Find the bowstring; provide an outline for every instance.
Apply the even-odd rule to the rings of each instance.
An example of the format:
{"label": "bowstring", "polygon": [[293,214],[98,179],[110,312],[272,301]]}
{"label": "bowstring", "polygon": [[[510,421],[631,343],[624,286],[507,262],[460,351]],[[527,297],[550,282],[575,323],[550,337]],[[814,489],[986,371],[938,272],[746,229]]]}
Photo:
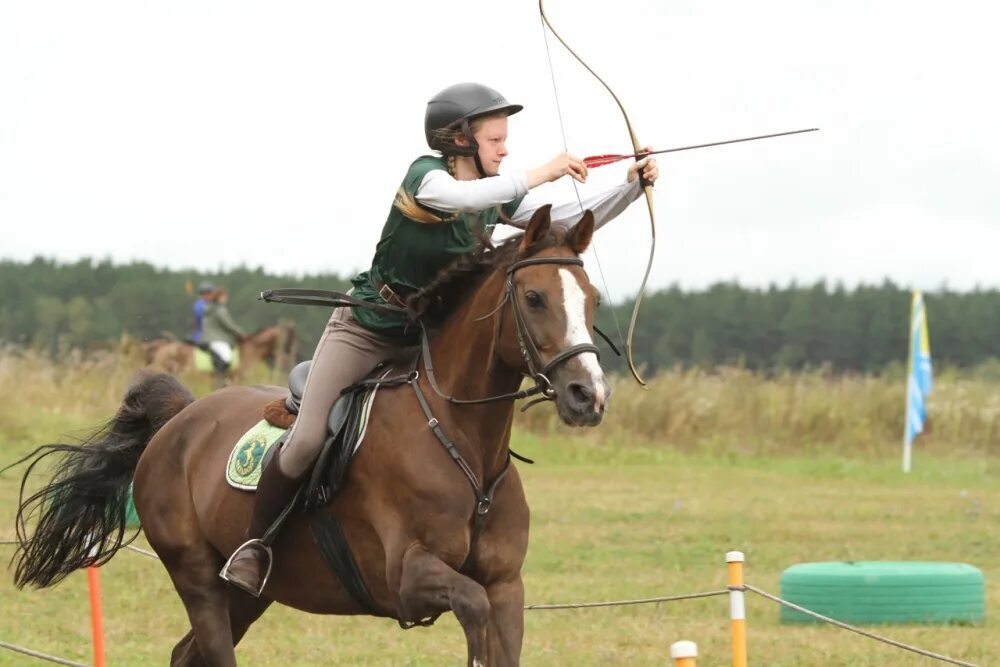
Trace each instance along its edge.
{"label": "bowstring", "polygon": [[[540,20],[544,44],[549,67],[553,91],[564,149],[568,153],[568,143],[555,74],[548,37],[548,32],[544,19],[540,15]],[[618,337],[619,346],[624,348],[624,336],[616,312],[615,308],[596,247],[596,239],[592,239],[591,246],[598,269],[603,289],[612,317]],[[571,178],[572,185],[582,215],[584,211],[582,200],[576,180]]]}

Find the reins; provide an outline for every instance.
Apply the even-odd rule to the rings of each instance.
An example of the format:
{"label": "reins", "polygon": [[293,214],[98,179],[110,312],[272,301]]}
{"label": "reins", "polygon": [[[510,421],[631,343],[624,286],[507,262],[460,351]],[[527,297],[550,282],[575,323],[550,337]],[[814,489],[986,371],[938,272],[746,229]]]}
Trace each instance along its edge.
{"label": "reins", "polygon": [[[560,265],[583,266],[583,260],[578,257],[535,257],[516,261],[507,267],[504,295],[496,309],[479,320],[498,315],[506,303],[510,303],[515,321],[515,328],[520,352],[528,370],[528,376],[534,383],[532,388],[480,398],[458,398],[443,391],[437,381],[427,328],[421,320],[414,317],[408,309],[395,306],[364,301],[345,293],[318,289],[280,288],[261,292],[260,299],[269,302],[330,307],[359,307],[398,316],[416,324],[421,329],[421,342],[414,370],[422,357],[429,383],[438,396],[456,405],[473,405],[540,396],[523,407],[522,412],[541,402],[555,399],[556,393],[548,375],[563,362],[590,351],[600,358],[599,348],[592,343],[580,343],[561,351],[546,363],[542,363],[541,353],[530,331],[516,296],[513,280],[516,272],[523,267],[542,265]],[[606,335],[595,328],[616,354],[621,354]]]}

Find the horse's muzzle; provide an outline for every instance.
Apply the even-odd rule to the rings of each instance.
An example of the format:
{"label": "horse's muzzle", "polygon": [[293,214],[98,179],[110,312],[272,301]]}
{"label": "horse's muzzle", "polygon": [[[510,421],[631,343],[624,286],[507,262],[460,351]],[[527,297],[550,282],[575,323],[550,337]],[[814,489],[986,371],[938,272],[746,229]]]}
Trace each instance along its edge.
{"label": "horse's muzzle", "polygon": [[569,382],[558,391],[556,401],[559,414],[564,423],[571,426],[595,426],[601,423],[611,392],[610,387],[603,377],[597,383],[573,381]]}

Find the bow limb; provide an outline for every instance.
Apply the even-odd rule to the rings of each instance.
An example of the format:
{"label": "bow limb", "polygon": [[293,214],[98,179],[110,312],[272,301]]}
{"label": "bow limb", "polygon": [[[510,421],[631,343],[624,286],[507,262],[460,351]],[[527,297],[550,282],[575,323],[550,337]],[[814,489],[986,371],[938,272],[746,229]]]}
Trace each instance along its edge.
{"label": "bow limb", "polygon": [[[650,250],[646,269],[635,302],[631,316],[626,338],[626,360],[630,371],[637,382],[644,388],[647,384],[640,375],[633,360],[633,338],[638,318],[639,311],[653,263],[655,252],[656,230],[652,186],[642,182],[642,176],[638,175],[640,179],[647,204],[651,229],[651,239]],[[597,79],[612,97],[622,114],[635,152],[641,153],[643,148],[636,135],[629,117],[623,105],[618,97],[607,83],[574,51],[554,28],[546,15],[544,7],[544,0],[539,0],[539,11],[543,22],[555,37],[580,64]]]}

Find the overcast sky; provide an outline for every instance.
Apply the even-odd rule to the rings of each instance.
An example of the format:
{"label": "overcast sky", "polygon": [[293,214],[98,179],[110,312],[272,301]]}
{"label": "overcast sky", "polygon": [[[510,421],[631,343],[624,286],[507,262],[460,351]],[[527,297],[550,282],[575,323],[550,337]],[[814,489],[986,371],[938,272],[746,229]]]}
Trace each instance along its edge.
{"label": "overcast sky", "polygon": [[[536,167],[564,148],[535,0],[384,2],[170,1],[146,2],[3,0],[0,14],[0,257],[24,260],[38,254],[70,261],[85,256],[211,270],[245,264],[291,273],[366,269],[395,191],[410,161],[424,151],[422,124],[426,99],[449,84],[470,79],[487,83],[526,108],[510,122],[508,170]],[[811,127],[821,132],[667,156],[656,192],[658,249],[650,285],[700,287],[725,279],[749,285],[811,281],[893,281],[922,288],[1000,286],[1000,146],[996,2],[899,0],[617,1],[548,0],[547,11],[556,28],[620,95],[644,144],[667,147]],[[549,37],[569,150],[581,156],[631,148],[614,101]],[[597,251],[614,298],[637,289],[649,244],[649,223],[639,201],[597,235]],[[600,189],[625,177],[623,164],[594,170],[585,190]],[[568,182],[548,187],[555,200],[574,196]]]}

